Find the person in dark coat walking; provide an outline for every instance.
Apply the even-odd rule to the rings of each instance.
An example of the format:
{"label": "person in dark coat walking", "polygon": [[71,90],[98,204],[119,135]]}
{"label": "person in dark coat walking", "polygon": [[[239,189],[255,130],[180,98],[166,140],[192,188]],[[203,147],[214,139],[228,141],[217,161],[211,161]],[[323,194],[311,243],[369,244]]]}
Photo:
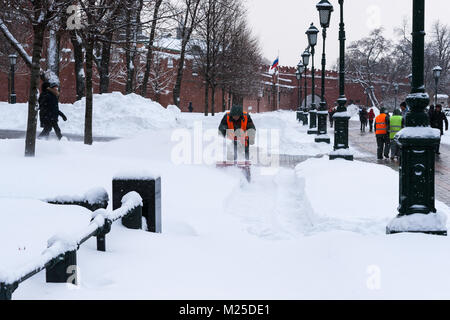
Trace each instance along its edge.
{"label": "person in dark coat walking", "polygon": [[[430,124],[432,128],[439,129],[442,137],[443,134],[444,136],[444,122],[445,124],[445,130],[448,131],[449,124],[446,116],[442,111],[442,105],[436,105],[434,112],[430,112]],[[438,145],[436,150],[436,154],[440,154],[440,145]]]}
{"label": "person in dark coat walking", "polygon": [[193,107],[192,102],[189,102],[188,109],[191,114],[193,111]]}
{"label": "person in dark coat walking", "polygon": [[366,108],[362,108],[359,113],[361,125],[361,129],[360,127],[361,132],[365,132],[365,130],[367,126],[368,115],[367,110]]}
{"label": "person in dark coat walking", "polygon": [[67,121],[67,117],[59,110],[59,88],[58,84],[54,83],[44,82],[42,86],[42,91],[38,101],[39,101],[39,114],[41,125],[43,130],[39,136],[39,138],[47,138],[52,130],[52,128],[60,141],[62,137],[61,131],[58,125],[58,119],[60,115],[64,121]]}

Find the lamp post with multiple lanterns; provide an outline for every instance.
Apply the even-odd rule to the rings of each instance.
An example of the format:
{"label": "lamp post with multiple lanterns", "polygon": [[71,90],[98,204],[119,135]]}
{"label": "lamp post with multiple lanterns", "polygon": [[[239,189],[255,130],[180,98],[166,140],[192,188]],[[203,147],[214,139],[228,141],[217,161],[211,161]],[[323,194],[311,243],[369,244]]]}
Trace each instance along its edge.
{"label": "lamp post with multiple lanterns", "polygon": [[302,84],[301,82],[303,74],[305,68],[302,63],[301,60],[297,66],[296,76],[298,88],[298,101],[297,116],[297,120],[300,121],[304,122],[304,117],[303,113],[301,109],[302,99],[302,87],[301,89]]}
{"label": "lamp post with multiple lanterns", "polygon": [[323,42],[322,65],[321,90],[321,99],[320,106],[318,114],[318,137],[316,137],[315,142],[320,143],[330,143],[330,139],[327,135],[327,117],[328,115],[327,104],[325,100],[325,86],[326,64],[326,58],[325,45],[326,41],[327,29],[329,27],[331,18],[331,14],[334,10],[333,7],[328,0],[322,0],[315,6],[319,12],[320,22],[322,28]]}

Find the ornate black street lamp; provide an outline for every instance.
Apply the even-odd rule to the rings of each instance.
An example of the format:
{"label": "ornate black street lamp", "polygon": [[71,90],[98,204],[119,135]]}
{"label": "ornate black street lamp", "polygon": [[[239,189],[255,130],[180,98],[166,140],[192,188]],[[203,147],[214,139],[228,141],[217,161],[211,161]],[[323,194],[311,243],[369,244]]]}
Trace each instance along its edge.
{"label": "ornate black street lamp", "polygon": [[14,83],[15,77],[15,67],[17,60],[17,55],[13,54],[11,55],[9,55],[10,65],[11,66],[10,73],[11,85],[10,100],[10,104],[16,104],[15,81]]}
{"label": "ornate black street lamp", "polygon": [[303,112],[304,116],[304,121],[303,125],[308,125],[308,115],[307,96],[307,68],[309,64],[310,57],[311,55],[308,48],[305,50],[302,55],[302,59],[303,65],[305,69],[305,85],[304,90],[305,100]]}
{"label": "ornate black street lamp", "polygon": [[301,82],[303,73],[305,68],[303,65],[302,61],[301,60],[297,66],[296,77],[298,84],[298,101],[297,116],[297,120],[300,121],[304,122],[303,113],[301,109],[302,97],[302,87],[301,89],[302,84]]}
{"label": "ornate black street lamp", "polygon": [[429,117],[425,110],[431,100],[425,90],[424,81],[425,5],[425,0],[413,0],[412,67],[413,72],[411,93],[407,97],[406,102],[410,109],[406,116],[406,127],[395,136],[401,148],[400,179],[400,189],[398,215],[387,227],[387,234],[403,232],[420,232],[432,234],[447,235],[447,230],[445,220],[435,207],[435,151],[440,139],[440,132],[430,128]]}
{"label": "ornate black street lamp", "polygon": [[397,109],[398,96],[399,90],[399,85],[400,84],[396,83],[394,84],[395,100],[394,110]]}
{"label": "ornate black street lamp", "polygon": [[338,105],[337,111],[333,116],[335,123],[335,128],[334,151],[330,153],[330,160],[339,159],[344,159],[352,161],[354,157],[349,148],[348,138],[349,134],[349,121],[350,117],[347,111],[346,105],[347,101],[345,94],[345,43],[346,37],[345,32],[344,15],[343,10],[344,0],[339,0],[340,8],[340,30],[339,32],[340,48],[339,77],[339,89],[340,95],[337,101]]}
{"label": "ornate black street lamp", "polygon": [[330,144],[330,139],[327,135],[327,123],[328,111],[327,104],[325,98],[325,86],[326,64],[326,54],[325,50],[326,36],[326,31],[330,24],[331,14],[334,10],[332,5],[330,4],[328,0],[322,0],[315,6],[319,12],[320,19],[320,23],[322,28],[323,42],[322,67],[321,90],[321,99],[320,106],[318,114],[318,136],[314,141],[318,143],[324,142]]}
{"label": "ornate black street lamp", "polygon": [[311,68],[312,78],[312,100],[310,110],[309,112],[310,116],[310,130],[308,130],[308,134],[317,134],[317,111],[315,101],[315,73],[314,64],[315,46],[317,45],[317,41],[319,30],[311,23],[310,28],[306,32],[308,38],[308,42],[311,49],[312,64]]}
{"label": "ornate black street lamp", "polygon": [[439,66],[437,66],[433,68],[433,76],[435,80],[435,105],[439,104],[438,103],[438,90],[439,80],[441,76],[442,68]]}

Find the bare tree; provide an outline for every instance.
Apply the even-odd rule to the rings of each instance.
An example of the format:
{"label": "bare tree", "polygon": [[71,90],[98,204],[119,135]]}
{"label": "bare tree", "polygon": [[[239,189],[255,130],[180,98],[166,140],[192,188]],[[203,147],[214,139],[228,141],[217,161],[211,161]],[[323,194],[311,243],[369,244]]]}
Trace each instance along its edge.
{"label": "bare tree", "polygon": [[[71,3],[71,0],[37,0],[33,1],[17,0],[1,0],[0,5],[3,10],[3,14],[6,12],[21,19],[26,19],[33,32],[33,46],[31,64],[30,87],[28,106],[28,112],[27,131],[25,145],[25,156],[32,157],[35,155],[35,150],[37,118],[37,102],[39,79],[42,73],[40,64],[45,31],[47,30],[49,24],[60,16]],[[2,20],[0,24],[2,31],[8,40],[16,49],[24,60],[30,65],[28,55],[23,48],[8,31]]]}
{"label": "bare tree", "polygon": [[178,62],[176,79],[174,88],[173,89],[173,99],[175,105],[179,106],[180,102],[181,83],[182,81],[187,46],[190,40],[192,33],[198,22],[198,18],[197,16],[201,0],[183,0],[182,13],[179,19],[179,24],[181,28],[181,40],[180,57]]}

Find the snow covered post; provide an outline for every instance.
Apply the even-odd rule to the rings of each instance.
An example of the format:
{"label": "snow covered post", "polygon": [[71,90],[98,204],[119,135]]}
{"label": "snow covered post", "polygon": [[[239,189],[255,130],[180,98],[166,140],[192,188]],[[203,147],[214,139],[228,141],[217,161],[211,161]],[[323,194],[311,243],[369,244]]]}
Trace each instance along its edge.
{"label": "snow covered post", "polygon": [[340,29],[339,33],[340,47],[340,60],[339,83],[339,87],[340,95],[337,101],[338,105],[337,111],[333,117],[335,124],[335,128],[334,151],[330,153],[330,160],[341,159],[345,159],[353,162],[353,155],[350,150],[348,141],[349,123],[350,116],[348,114],[346,106],[347,100],[345,94],[345,43],[346,37],[343,10],[344,0],[339,0],[340,8]]}
{"label": "snow covered post", "polygon": [[[147,173],[125,172],[116,175],[113,179],[113,208],[114,210],[121,207],[122,197],[130,192],[135,191],[141,196],[143,201],[142,215],[146,220],[148,232],[160,233],[162,232],[161,221],[161,178]],[[123,219],[122,223],[128,224],[130,228],[138,228],[137,222],[138,217],[129,217],[124,221]]]}
{"label": "snow covered post", "polygon": [[440,131],[430,128],[429,117],[424,111],[430,101],[429,96],[425,91],[424,82],[424,36],[425,5],[424,0],[413,0],[413,43],[412,62],[413,70],[411,94],[405,99],[411,111],[406,115],[406,128],[399,132],[396,137],[401,149],[400,180],[400,199],[399,214],[387,227],[387,234],[406,232],[420,232],[441,235],[447,235],[446,222],[446,217],[435,209],[435,151],[440,139]]}

